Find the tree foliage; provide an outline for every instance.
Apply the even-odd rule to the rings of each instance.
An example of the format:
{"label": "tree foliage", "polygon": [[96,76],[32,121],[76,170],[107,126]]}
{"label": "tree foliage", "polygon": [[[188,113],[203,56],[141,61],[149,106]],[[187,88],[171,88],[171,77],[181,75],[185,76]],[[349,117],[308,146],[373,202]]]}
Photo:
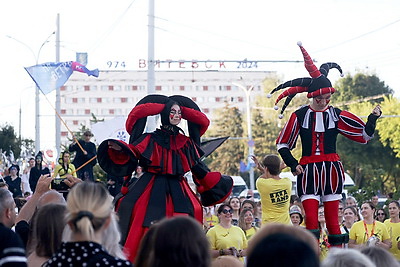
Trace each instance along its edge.
{"label": "tree foliage", "polygon": [[211,128],[207,133],[207,136],[217,137],[230,136],[231,138],[226,141],[216,150],[209,156],[208,163],[211,170],[219,171],[219,172],[230,175],[238,175],[240,161],[243,157],[245,148],[243,137],[243,122],[242,115],[237,107],[230,107],[229,103],[226,103],[225,107],[216,111],[216,115]]}
{"label": "tree foliage", "polygon": [[10,125],[5,125],[0,128],[0,149],[4,152],[6,152],[6,155],[9,156],[13,154],[14,157],[17,158],[20,156],[21,152],[21,142],[17,136],[15,132],[14,127]]}
{"label": "tree foliage", "polygon": [[[362,73],[358,73],[353,76],[349,74],[345,77],[341,79],[335,84],[335,88],[338,89],[332,97],[332,101],[337,102],[344,102],[372,96],[393,94],[393,90],[391,89],[382,81],[374,74],[370,75]],[[383,98],[372,101],[373,102],[381,102]]]}
{"label": "tree foliage", "polygon": [[[369,198],[372,194],[393,192],[393,189],[397,188],[399,184],[398,177],[399,173],[398,169],[400,161],[396,154],[393,141],[397,140],[395,131],[397,126],[391,125],[393,118],[381,118],[377,120],[377,125],[374,137],[367,145],[361,145],[349,140],[342,136],[338,136],[337,149],[338,153],[341,157],[345,170],[354,178],[356,186],[352,191],[361,200]],[[332,98],[343,102],[345,104],[339,107],[347,110],[359,116],[365,121],[378,101],[381,105],[384,113],[394,109],[395,104],[391,97],[387,98],[379,97],[379,98],[367,101],[363,100],[365,97],[369,97],[375,94],[389,94],[393,91],[382,82],[375,75],[357,74],[354,77],[348,76],[335,85],[337,91]],[[347,104],[357,99],[359,103]]]}

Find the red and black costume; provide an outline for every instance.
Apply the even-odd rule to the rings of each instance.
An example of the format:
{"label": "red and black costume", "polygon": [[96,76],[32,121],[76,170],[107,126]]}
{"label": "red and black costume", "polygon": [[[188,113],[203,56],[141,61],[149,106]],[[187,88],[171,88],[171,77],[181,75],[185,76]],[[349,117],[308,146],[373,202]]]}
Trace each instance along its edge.
{"label": "red and black costume", "polygon": [[[142,99],[131,111],[126,122],[126,129],[131,135],[129,144],[116,140],[106,140],[99,146],[98,153],[99,165],[108,173],[118,176],[130,176],[138,164],[143,167],[144,173],[136,183],[121,189],[122,194],[116,203],[116,209],[120,218],[120,225],[125,252],[128,254],[129,259],[133,261],[141,239],[151,224],[165,217],[169,217],[181,214],[192,216],[201,223],[203,214],[202,205],[207,206],[222,202],[229,196],[233,185],[232,179],[228,176],[222,175],[218,172],[210,172],[201,160],[202,152],[199,146],[200,142],[200,136],[208,129],[209,121],[192,100],[183,96],[175,96],[149,95]],[[182,118],[188,121],[189,136],[184,135],[179,127],[170,124],[168,116],[173,104],[179,105],[182,113]],[[162,127],[151,133],[142,133],[148,116],[161,114]],[[191,171],[201,197],[201,202],[191,189],[184,176],[187,171]],[[109,148],[108,142],[116,142],[123,149],[119,151]]]}
{"label": "red and black costume", "polygon": [[[373,136],[378,116],[371,114],[366,124],[359,118],[351,113],[328,105],[325,110],[317,111],[308,106],[304,106],[294,112],[283,128],[276,141],[278,151],[286,165],[290,167],[292,172],[296,172],[296,166],[300,164],[304,170],[302,174],[297,176],[297,194],[301,198],[306,214],[306,227],[317,236],[319,235],[318,224],[318,209],[319,201],[324,201],[324,211],[329,234],[328,239],[331,245],[339,245],[349,240],[347,236],[341,235],[338,219],[338,206],[342,191],[345,178],[344,171],[340,158],[336,151],[336,141],[339,133],[350,139],[363,144],[368,142]],[[270,93],[286,87],[290,87],[279,96],[275,103],[287,96],[281,115],[294,96],[300,92],[308,92],[308,97],[313,98],[317,96],[336,92],[326,77],[330,68],[336,68],[342,73],[340,66],[335,63],[326,63],[318,70],[304,48],[299,44],[305,61],[305,65],[312,78],[302,78],[293,80],[280,85]],[[292,155],[291,151],[295,146],[299,135],[302,143],[302,156],[299,163]]]}

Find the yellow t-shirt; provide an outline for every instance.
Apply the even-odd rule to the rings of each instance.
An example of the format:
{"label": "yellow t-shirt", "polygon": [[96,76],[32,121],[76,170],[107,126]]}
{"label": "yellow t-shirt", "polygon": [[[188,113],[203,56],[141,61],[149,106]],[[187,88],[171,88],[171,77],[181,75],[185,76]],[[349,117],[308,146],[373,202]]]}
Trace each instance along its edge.
{"label": "yellow t-shirt", "polygon": [[[364,244],[368,241],[368,236],[370,237],[372,232],[373,226],[373,224],[366,224],[367,228],[367,233],[364,226],[364,221],[362,220],[353,224],[349,234],[349,238],[352,240],[355,240],[357,245]],[[382,241],[389,239],[390,239],[386,225],[378,221],[375,221],[374,234],[375,235]]]}
{"label": "yellow t-shirt", "polygon": [[241,228],[236,226],[232,226],[228,229],[225,228],[218,224],[209,230],[206,235],[209,240],[211,249],[215,250],[226,249],[231,248],[229,247],[234,247],[238,250],[242,250],[247,248],[247,240],[246,236],[244,232]]}
{"label": "yellow t-shirt", "polygon": [[398,248],[397,244],[400,240],[400,222],[398,223],[394,223],[390,222],[390,219],[386,219],[384,222],[388,230],[389,235],[392,243],[392,247],[390,248],[390,252],[395,256],[398,261],[400,261],[400,251]]}
{"label": "yellow t-shirt", "polygon": [[274,222],[291,225],[289,213],[290,201],[290,197],[292,185],[292,182],[290,178],[282,178],[278,180],[270,178],[265,179],[261,177],[257,179],[256,184],[257,189],[260,193],[262,209],[262,223],[264,224]]}
{"label": "yellow t-shirt", "polygon": [[62,165],[59,164],[55,166],[53,177],[57,177],[59,176],[61,178],[65,178],[67,174],[72,174],[72,176],[77,177],[77,175],[75,171],[75,166],[71,163],[68,164],[68,168],[69,169],[65,170]]}
{"label": "yellow t-shirt", "polygon": [[254,236],[258,230],[258,228],[256,227],[252,227],[249,229],[244,231],[246,236],[247,240],[250,240],[252,236]]}
{"label": "yellow t-shirt", "polygon": [[208,225],[210,228],[213,227],[219,223],[219,221],[218,216],[214,215],[210,215],[212,216],[206,216],[206,221]]}

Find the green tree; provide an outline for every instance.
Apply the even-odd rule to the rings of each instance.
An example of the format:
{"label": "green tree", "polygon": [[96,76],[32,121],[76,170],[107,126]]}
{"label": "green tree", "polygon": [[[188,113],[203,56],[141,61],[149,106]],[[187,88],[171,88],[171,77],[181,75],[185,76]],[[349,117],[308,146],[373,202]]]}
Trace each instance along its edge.
{"label": "green tree", "polygon": [[243,122],[242,115],[237,107],[231,107],[227,102],[224,108],[216,110],[216,115],[211,128],[207,133],[208,136],[218,137],[227,136],[231,137],[208,157],[207,163],[211,170],[215,170],[228,175],[237,175],[239,172],[239,166],[240,162],[243,158],[245,148],[243,138]]}
{"label": "green tree", "polygon": [[[374,137],[366,146],[355,143],[340,135],[338,136],[337,149],[346,170],[352,177],[355,181],[356,186],[352,192],[357,192],[359,198],[369,198],[371,194],[379,192],[383,193],[392,191],[393,186],[399,182],[395,180],[397,169],[393,166],[398,166],[399,162],[393,149],[383,143],[380,137],[383,133],[385,135],[386,129],[379,125],[384,121],[381,117],[377,123],[377,128],[375,132]],[[374,96],[374,94],[389,94],[393,91],[382,82],[375,75],[357,74],[352,78],[349,74],[345,79],[339,81],[335,86],[338,92],[333,95],[333,99],[342,101],[342,106],[338,105],[334,105],[347,110],[359,116],[365,121],[368,116],[377,102],[381,102],[382,107],[386,105],[383,97],[367,101],[363,100],[367,97]],[[348,104],[355,101],[360,103]]]}
{"label": "green tree", "polygon": [[[353,76],[349,74],[345,77],[337,81],[334,88],[338,89],[332,97],[332,101],[336,103],[341,102],[346,102],[351,100],[355,100],[367,97],[372,96],[393,94],[393,90],[390,88],[374,74],[370,75],[362,73],[358,73]],[[383,98],[371,102],[382,102]]]}
{"label": "green tree", "polygon": [[383,117],[378,123],[377,128],[380,133],[380,138],[383,144],[391,148],[395,154],[397,158],[400,158],[400,111],[399,107],[400,107],[400,100],[392,97],[386,97],[384,102],[382,104],[382,108],[384,112]]}
{"label": "green tree", "polygon": [[21,142],[17,136],[15,132],[14,127],[6,124],[7,125],[3,125],[0,129],[0,150],[1,148],[3,152],[6,152],[6,155],[9,156],[11,155],[11,151],[14,155],[15,159],[19,158],[21,151]]}

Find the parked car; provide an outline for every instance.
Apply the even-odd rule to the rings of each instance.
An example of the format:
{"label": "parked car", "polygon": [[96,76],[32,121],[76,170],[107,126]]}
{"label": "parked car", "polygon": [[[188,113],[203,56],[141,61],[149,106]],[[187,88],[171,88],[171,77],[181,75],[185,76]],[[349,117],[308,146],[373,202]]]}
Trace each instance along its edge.
{"label": "parked car", "polygon": [[246,189],[248,189],[247,185],[244,180],[241,176],[231,176],[233,180],[233,183],[232,196],[239,196],[242,191]]}
{"label": "parked car", "polygon": [[[250,199],[251,197],[251,192],[248,192],[252,190],[250,189],[246,189],[242,191],[239,196],[240,197],[244,196],[246,199]],[[261,199],[258,190],[253,190],[253,195],[254,201],[258,202]]]}

